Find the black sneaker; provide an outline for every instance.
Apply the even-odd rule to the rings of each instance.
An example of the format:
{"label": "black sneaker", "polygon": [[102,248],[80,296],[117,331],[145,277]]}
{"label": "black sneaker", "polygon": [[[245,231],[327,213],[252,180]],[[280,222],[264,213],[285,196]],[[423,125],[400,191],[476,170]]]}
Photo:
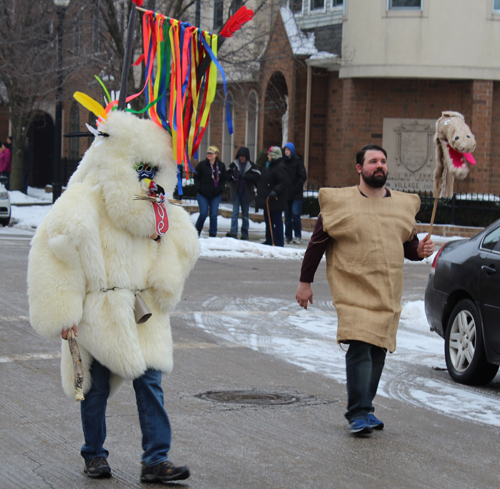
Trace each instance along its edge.
{"label": "black sneaker", "polygon": [[190,477],[190,472],[187,466],[176,467],[172,462],[168,461],[149,467],[142,466],[141,478],[141,482],[155,482],[160,481],[164,482],[173,481],[184,480]]}
{"label": "black sneaker", "polygon": [[98,479],[103,478],[107,478],[111,477],[111,469],[105,457],[99,456],[85,461],[84,472],[88,477]]}
{"label": "black sneaker", "polygon": [[231,232],[227,232],[226,235],[226,237],[228,237],[232,238],[237,239],[237,235]]}

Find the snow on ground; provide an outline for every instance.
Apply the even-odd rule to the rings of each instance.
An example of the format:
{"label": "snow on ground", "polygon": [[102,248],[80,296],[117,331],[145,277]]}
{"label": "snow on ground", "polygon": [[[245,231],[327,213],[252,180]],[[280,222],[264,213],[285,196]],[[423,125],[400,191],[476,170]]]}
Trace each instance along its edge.
{"label": "snow on ground", "polygon": [[[286,259],[302,259],[306,248],[297,246],[274,247],[261,244],[265,237],[265,223],[250,221],[250,229],[251,241],[243,241],[223,237],[230,229],[232,219],[218,216],[218,232],[221,237],[213,238],[208,237],[209,218],[207,218],[200,241],[202,257],[219,258],[263,258]],[[12,219],[15,224],[11,227],[0,229],[0,233],[4,234],[33,232],[51,208],[51,205],[42,205],[20,206],[12,205]],[[9,192],[11,204],[46,203],[52,201],[52,193],[47,193],[42,189],[28,188],[28,195],[18,191]],[[420,262],[412,262],[405,259],[405,263],[427,265],[432,262],[435,255]],[[447,238],[433,235],[433,239],[440,243],[455,239],[460,239],[459,237]],[[303,231],[302,236],[305,241],[309,240],[312,233]],[[193,225],[197,220],[199,213],[193,213],[190,218]],[[228,204],[221,204],[220,209],[232,210],[232,206]],[[423,239],[425,232],[418,235],[419,239]],[[238,226],[241,230],[241,218]],[[263,214],[262,210],[257,214]]]}
{"label": "snow on ground", "polygon": [[[276,357],[296,365],[307,371],[318,373],[340,383],[345,383],[345,351],[336,343],[337,319],[336,312],[331,302],[317,303],[306,310],[300,308],[296,303],[261,297],[227,299],[226,304],[222,298],[213,297],[204,304],[203,310],[189,314],[182,314],[186,321],[210,334],[215,335],[226,341],[247,347]],[[466,386],[454,383],[445,370],[444,349],[444,340],[429,330],[424,311],[424,301],[404,302],[397,338],[397,350],[387,356],[384,372],[379,387],[378,396],[395,399],[449,416],[500,427],[500,374],[494,382],[487,387],[481,388]],[[383,419],[390,417],[390,412],[382,409],[376,413]]]}
{"label": "snow on ground", "polygon": [[[186,320],[208,332],[230,341],[274,355],[308,370],[321,374],[345,384],[345,353],[335,342],[337,323],[336,311],[331,302],[316,303],[307,310],[302,309],[292,300],[288,302],[265,298],[254,297],[249,299],[233,298],[226,304],[221,304],[217,297],[210,300],[211,305],[217,303],[223,314],[213,311],[201,311],[186,316]],[[445,368],[443,340],[429,330],[425,315],[423,301],[404,302],[398,334],[398,346],[396,352],[388,356],[378,395],[398,399],[452,416],[459,417],[500,427],[500,395],[494,387],[499,383],[494,381],[491,389],[480,389],[456,384],[451,381],[447,373],[438,371]],[[250,234],[253,241],[242,241],[224,237],[208,238],[208,218],[200,240],[202,257],[221,258],[266,258],[302,260],[305,246],[270,247],[260,243],[264,240],[265,224],[250,221]],[[12,206],[12,215],[15,225],[0,229],[0,235],[17,234],[32,234],[50,209],[52,205]],[[10,192],[11,202],[15,204],[52,202],[52,194],[46,194],[43,190],[30,188],[27,196],[20,192]],[[224,236],[230,228],[230,218],[218,217],[219,236]],[[443,243],[460,237],[445,238],[433,235],[434,242]],[[433,261],[431,257],[421,262],[407,262],[427,266]],[[191,222],[196,222],[198,214],[191,214]],[[303,238],[310,239],[311,233],[303,232]],[[231,209],[230,205],[222,204],[222,208]],[[421,240],[426,233],[418,235]]]}

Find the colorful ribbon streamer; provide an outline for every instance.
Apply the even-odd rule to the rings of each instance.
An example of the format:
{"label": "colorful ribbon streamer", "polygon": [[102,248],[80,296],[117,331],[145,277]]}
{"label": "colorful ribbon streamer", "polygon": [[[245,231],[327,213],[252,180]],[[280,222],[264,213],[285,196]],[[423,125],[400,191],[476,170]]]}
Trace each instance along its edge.
{"label": "colorful ribbon streamer", "polygon": [[[221,73],[225,94],[226,92],[226,80],[224,71],[217,59],[218,36],[190,25],[151,11],[146,11],[143,16],[143,42],[144,52],[134,64],[145,63],[145,84],[141,92],[126,99],[136,98],[140,93],[145,92],[146,106],[140,112],[147,112],[149,117],[157,124],[168,131],[172,137],[174,156],[178,165],[183,165],[187,179],[189,163],[199,147],[209,121],[211,106],[215,98],[217,83],[217,70]],[[207,56],[210,60],[209,66],[199,79],[198,67]],[[228,109],[226,120],[230,134],[234,131]]]}

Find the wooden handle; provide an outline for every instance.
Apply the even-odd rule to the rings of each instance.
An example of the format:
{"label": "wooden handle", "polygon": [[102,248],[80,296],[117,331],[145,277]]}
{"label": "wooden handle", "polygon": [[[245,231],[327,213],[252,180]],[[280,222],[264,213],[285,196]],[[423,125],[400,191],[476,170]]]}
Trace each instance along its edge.
{"label": "wooden handle", "polygon": [[432,233],[433,227],[436,211],[437,207],[438,199],[436,196],[434,203],[431,219],[429,233],[429,238],[431,237]]}
{"label": "wooden handle", "polygon": [[267,211],[269,223],[270,233],[271,234],[272,246],[275,246],[273,232],[272,220],[271,219],[269,207],[269,197],[266,198]]}
{"label": "wooden handle", "polygon": [[69,329],[67,335],[67,339],[73,362],[74,373],[75,395],[75,400],[80,401],[84,400],[83,389],[83,385],[84,379],[82,366],[80,353],[73,329]]}

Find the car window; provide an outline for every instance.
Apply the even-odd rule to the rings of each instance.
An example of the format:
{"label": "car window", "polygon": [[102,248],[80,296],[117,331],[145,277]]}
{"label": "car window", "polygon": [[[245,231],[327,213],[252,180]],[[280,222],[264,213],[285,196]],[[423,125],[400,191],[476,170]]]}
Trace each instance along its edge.
{"label": "car window", "polygon": [[487,249],[494,251],[500,251],[500,227],[494,230],[485,237],[482,244],[482,248]]}

